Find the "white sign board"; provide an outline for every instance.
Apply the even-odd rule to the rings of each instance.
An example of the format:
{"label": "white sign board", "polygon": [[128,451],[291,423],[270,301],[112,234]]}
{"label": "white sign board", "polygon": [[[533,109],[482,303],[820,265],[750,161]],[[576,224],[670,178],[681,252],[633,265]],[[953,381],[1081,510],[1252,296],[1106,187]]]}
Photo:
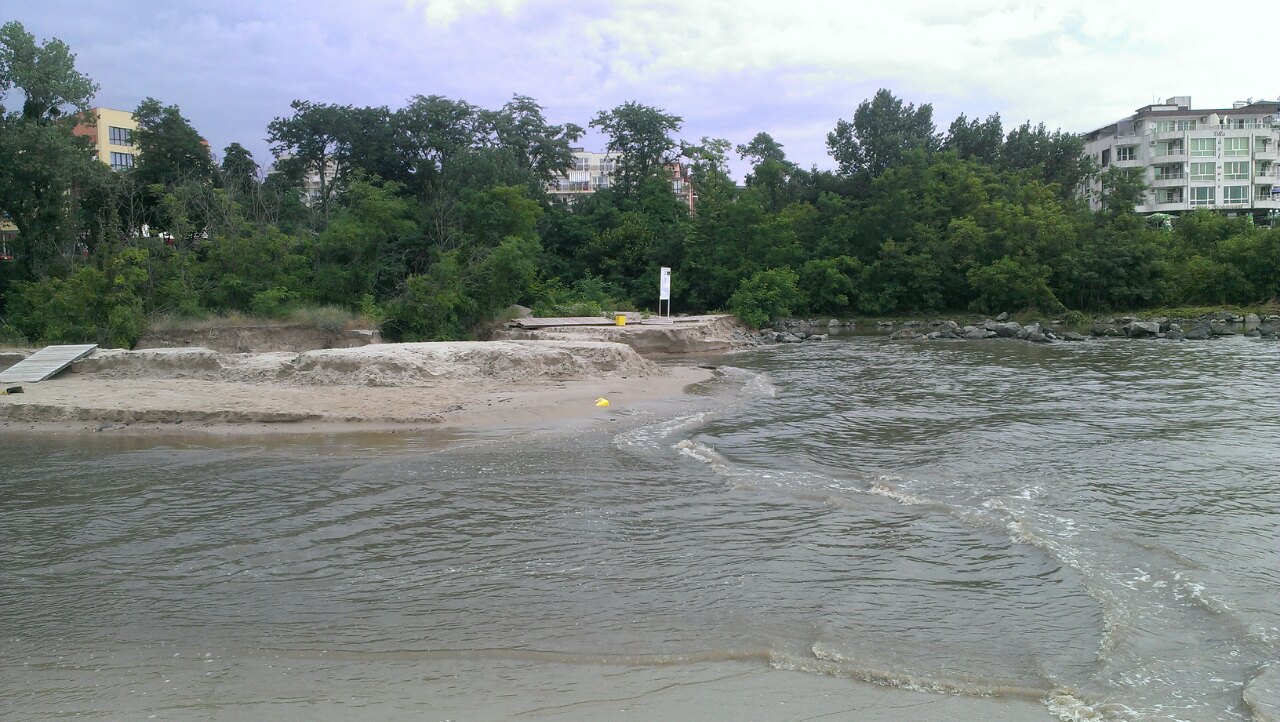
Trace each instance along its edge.
{"label": "white sign board", "polygon": [[671,269],[668,267],[661,267],[660,272],[660,291],[659,300],[670,300],[671,296],[670,284],[671,280]]}

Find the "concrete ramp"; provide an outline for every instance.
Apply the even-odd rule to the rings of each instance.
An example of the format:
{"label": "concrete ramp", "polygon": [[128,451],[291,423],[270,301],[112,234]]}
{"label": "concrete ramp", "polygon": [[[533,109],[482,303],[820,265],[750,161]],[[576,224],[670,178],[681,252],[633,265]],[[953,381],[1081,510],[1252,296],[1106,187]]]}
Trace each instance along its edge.
{"label": "concrete ramp", "polygon": [[97,348],[97,344],[83,344],[81,345],[52,345],[44,348],[0,373],[0,384],[22,382],[40,382],[48,379],[66,368],[76,361],[88,355]]}

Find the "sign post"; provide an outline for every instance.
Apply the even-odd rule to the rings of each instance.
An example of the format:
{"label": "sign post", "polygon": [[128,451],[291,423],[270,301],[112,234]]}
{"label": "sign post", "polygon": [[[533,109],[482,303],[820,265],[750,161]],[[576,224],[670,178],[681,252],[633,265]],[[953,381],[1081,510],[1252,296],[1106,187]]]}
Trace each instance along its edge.
{"label": "sign post", "polygon": [[662,313],[663,301],[666,301],[666,313],[665,318],[670,322],[671,314],[671,269],[668,267],[660,267],[660,274],[658,314],[660,318],[664,318]]}

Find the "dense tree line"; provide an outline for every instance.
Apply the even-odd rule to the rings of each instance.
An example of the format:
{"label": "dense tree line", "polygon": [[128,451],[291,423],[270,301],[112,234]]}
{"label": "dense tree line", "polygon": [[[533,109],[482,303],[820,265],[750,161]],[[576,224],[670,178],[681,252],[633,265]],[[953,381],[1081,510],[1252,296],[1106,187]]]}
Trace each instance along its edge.
{"label": "dense tree line", "polygon": [[[758,324],[783,313],[884,314],[950,310],[1067,312],[1173,305],[1259,303],[1280,296],[1280,232],[1205,211],[1184,216],[1168,230],[1131,210],[1143,188],[1140,179],[1113,169],[1103,176],[1102,212],[1091,212],[1077,192],[1093,173],[1079,137],[1026,123],[1007,132],[998,116],[956,119],[944,133],[935,128],[932,106],[907,104],[885,89],[858,105],[826,138],[837,170],[803,169],[764,131],[737,147],[722,138],[680,144],[681,118],[633,101],[592,118],[619,162],[614,185],[566,206],[545,191],[574,161],[570,150],[583,128],[549,123],[535,100],[520,95],[495,110],[439,96],[415,96],[401,108],[340,106],[299,100],[265,129],[276,158],[271,175],[237,142],[225,148],[218,163],[179,108],[148,97],[136,108],[138,165],[119,173],[92,159],[87,141],[71,133],[97,89],[59,40],[39,43],[16,22],[0,27],[0,99],[13,109],[0,116],[0,209],[19,227],[11,261],[0,263],[0,336],[53,341],[94,340],[128,346],[157,313],[193,317],[234,312],[275,317],[305,306],[338,306],[374,318],[392,339],[464,338],[510,303],[524,303],[546,313],[593,313],[616,307],[654,307],[658,266],[673,266],[675,307],[690,310],[731,309]],[[678,159],[688,164],[700,200],[693,215],[672,193],[666,165]],[[730,152],[751,163],[742,187],[726,173]],[[314,197],[303,198],[303,179],[310,175],[321,180]]]}

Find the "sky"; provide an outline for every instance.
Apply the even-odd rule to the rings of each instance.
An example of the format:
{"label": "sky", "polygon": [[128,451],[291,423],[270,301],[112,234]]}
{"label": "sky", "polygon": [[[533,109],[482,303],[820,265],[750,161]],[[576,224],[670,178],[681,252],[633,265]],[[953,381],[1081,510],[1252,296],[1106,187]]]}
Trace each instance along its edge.
{"label": "sky", "polygon": [[[89,4],[79,0],[8,0],[0,21],[19,20],[38,40],[59,37],[77,54],[77,68],[102,86],[93,104],[130,110],[148,95],[179,107],[217,152],[234,140],[269,162],[265,128],[272,119],[289,114],[291,100],[400,107],[412,96],[438,94],[494,109],[518,93],[536,98],[550,122],[587,125],[596,113],[634,99],[683,118],[682,139],[695,142],[705,135],[742,143],[766,130],[803,167],[832,168],[824,140],[839,118],[851,119],[858,104],[884,86],[905,102],[931,105],[940,132],[961,112],[971,118],[999,113],[1007,130],[1027,120],[1072,132],[1089,131],[1172,95],[1191,95],[1195,107],[1230,107],[1232,100],[1275,98],[1280,89],[1266,79],[1266,48],[1255,47],[1261,61],[1251,63],[1248,44],[1260,37],[1241,26],[1238,36],[1207,43],[1203,23],[1189,21],[1198,8],[1212,25],[1225,17],[1216,7],[1182,0],[1163,0],[1157,13],[1151,4],[1119,1],[891,0],[578,0],[139,0]],[[594,133],[581,142],[590,149],[603,149],[605,139]]]}

